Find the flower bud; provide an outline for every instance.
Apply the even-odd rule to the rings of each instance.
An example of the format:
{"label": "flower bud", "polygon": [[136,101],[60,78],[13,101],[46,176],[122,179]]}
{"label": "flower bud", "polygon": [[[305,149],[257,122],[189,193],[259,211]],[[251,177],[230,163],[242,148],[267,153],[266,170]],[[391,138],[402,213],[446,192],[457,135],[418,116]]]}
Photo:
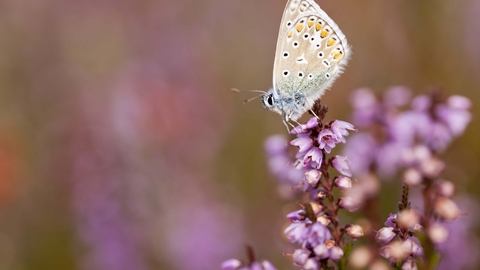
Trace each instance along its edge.
{"label": "flower bud", "polygon": [[349,257],[349,265],[357,269],[364,269],[368,264],[372,258],[372,254],[368,248],[364,246],[363,246],[353,249]]}
{"label": "flower bud", "polygon": [[338,155],[337,155],[333,157],[331,161],[332,166],[341,174],[345,176],[350,177],[352,176],[352,174],[349,167],[349,161],[346,157]]}
{"label": "flower bud", "polygon": [[416,265],[416,262],[413,260],[406,260],[403,264],[401,269],[404,270],[416,270],[418,269]]}
{"label": "flower bud", "polygon": [[452,200],[445,198],[441,197],[443,198],[438,198],[434,206],[434,210],[436,214],[445,220],[451,221],[456,219],[459,216],[460,212],[457,206]]}
{"label": "flower bud", "polygon": [[359,204],[351,197],[350,196],[347,196],[340,198],[338,205],[343,208],[351,212],[356,210],[359,208]]}
{"label": "flower bud", "polygon": [[288,219],[293,222],[293,221],[304,220],[306,216],[306,213],[304,209],[299,209],[301,210],[294,211],[286,215],[287,219]]}
{"label": "flower bud", "polygon": [[445,166],[444,162],[437,158],[433,157],[430,158],[422,162],[420,166],[420,171],[426,176],[430,178],[434,178],[436,177],[444,170]]}
{"label": "flower bud", "polygon": [[321,213],[321,212],[324,208],[324,206],[323,206],[317,202],[313,201],[312,201],[308,204],[310,205],[312,209],[314,214],[316,215],[320,213]]}
{"label": "flower bud", "polygon": [[309,258],[311,259],[308,259],[306,263],[303,265],[302,269],[307,270],[318,270],[319,268],[318,262],[313,258]]}
{"label": "flower bud", "polygon": [[454,185],[452,182],[448,181],[439,181],[437,187],[437,194],[441,196],[448,197],[449,197],[453,196],[455,189]]}
{"label": "flower bud", "polygon": [[333,246],[329,251],[329,258],[334,261],[336,261],[340,260],[343,256],[344,254],[343,249],[338,246]]}
{"label": "flower bud", "polygon": [[266,260],[265,259],[262,263],[263,270],[277,270],[274,265],[270,262]]}
{"label": "flower bud", "polygon": [[394,238],[395,238],[396,234],[397,233],[393,232],[394,228],[390,227],[383,227],[377,232],[376,237],[375,237],[378,243],[383,246],[387,244]]}
{"label": "flower bud", "polygon": [[348,225],[345,230],[347,234],[355,240],[364,236],[363,229],[358,225]]}
{"label": "flower bud", "polygon": [[418,256],[424,253],[422,249],[421,246],[411,239],[415,239],[411,237],[412,238],[406,239],[406,240],[402,242],[402,247],[404,252],[409,255]]}
{"label": "flower bud", "polygon": [[412,150],[413,156],[416,162],[419,163],[430,158],[431,157],[431,153],[427,146],[421,145],[416,145]]}
{"label": "flower bud", "polygon": [[224,261],[221,265],[221,269],[224,270],[235,270],[241,266],[242,264],[242,262],[236,259],[231,259]]}
{"label": "flower bud", "polygon": [[400,261],[407,257],[408,255],[404,250],[402,246],[402,242],[400,241],[395,241],[379,249],[379,254],[385,258],[391,259],[395,261]]}
{"label": "flower bud", "polygon": [[340,177],[336,177],[334,181],[335,186],[337,186],[340,190],[344,191],[351,188],[352,186],[352,180],[349,178],[345,176],[338,176]]}
{"label": "flower bud", "polygon": [[309,257],[311,253],[309,250],[305,249],[299,249],[295,250],[292,256],[293,257],[294,265],[301,266],[302,266],[305,264]]}
{"label": "flower bud", "polygon": [[399,213],[397,219],[397,223],[401,229],[407,229],[411,228],[419,222],[420,216],[415,210],[409,209],[408,210],[404,210]]}
{"label": "flower bud", "polygon": [[326,244],[321,244],[317,246],[313,249],[313,250],[316,255],[321,259],[323,259],[328,258],[329,254],[329,250]]}
{"label": "flower bud", "polygon": [[410,186],[416,186],[420,184],[422,182],[423,178],[422,174],[417,170],[412,168],[408,168],[403,174],[403,181],[409,185]]}
{"label": "flower bud", "polygon": [[322,175],[322,174],[319,170],[313,169],[306,172],[305,173],[306,181],[312,186],[316,186]]}
{"label": "flower bud", "polygon": [[317,218],[317,222],[318,222],[326,227],[327,226],[329,225],[331,221],[328,217],[329,216],[323,215]]}
{"label": "flower bud", "polygon": [[384,224],[385,226],[390,227],[394,227],[397,222],[397,214],[390,214],[388,218],[387,217],[387,221]]}
{"label": "flower bud", "polygon": [[369,270],[390,270],[391,268],[384,260],[378,259],[377,260],[373,262],[370,266]]}
{"label": "flower bud", "polygon": [[258,262],[255,262],[251,263],[248,269],[251,270],[263,270],[263,269],[262,265]]}
{"label": "flower bud", "polygon": [[448,230],[446,229],[442,226],[438,224],[435,224],[428,228],[427,233],[428,237],[432,240],[432,242],[436,244],[443,243],[448,237]]}

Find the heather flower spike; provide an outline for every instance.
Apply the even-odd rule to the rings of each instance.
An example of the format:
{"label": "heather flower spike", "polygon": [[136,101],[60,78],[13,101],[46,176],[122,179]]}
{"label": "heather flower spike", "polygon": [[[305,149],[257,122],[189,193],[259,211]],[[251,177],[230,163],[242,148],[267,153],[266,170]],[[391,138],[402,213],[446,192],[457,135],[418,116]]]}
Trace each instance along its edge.
{"label": "heather flower spike", "polygon": [[265,260],[261,262],[255,261],[255,257],[253,251],[253,249],[249,246],[247,246],[247,248],[248,262],[243,262],[237,259],[231,259],[224,261],[221,265],[221,270],[277,270],[273,265],[271,262]]}

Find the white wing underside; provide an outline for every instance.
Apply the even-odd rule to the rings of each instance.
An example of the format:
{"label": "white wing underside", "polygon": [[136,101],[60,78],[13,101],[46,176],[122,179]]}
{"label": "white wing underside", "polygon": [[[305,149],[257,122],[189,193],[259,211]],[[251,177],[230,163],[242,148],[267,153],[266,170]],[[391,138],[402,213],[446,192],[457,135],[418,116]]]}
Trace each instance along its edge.
{"label": "white wing underside", "polygon": [[334,81],[341,73],[351,54],[346,38],[337,25],[313,0],[288,0],[282,19],[277,42],[273,75],[273,85],[276,95],[282,98],[292,97],[299,92],[304,94],[308,107],[305,111],[331,86]]}

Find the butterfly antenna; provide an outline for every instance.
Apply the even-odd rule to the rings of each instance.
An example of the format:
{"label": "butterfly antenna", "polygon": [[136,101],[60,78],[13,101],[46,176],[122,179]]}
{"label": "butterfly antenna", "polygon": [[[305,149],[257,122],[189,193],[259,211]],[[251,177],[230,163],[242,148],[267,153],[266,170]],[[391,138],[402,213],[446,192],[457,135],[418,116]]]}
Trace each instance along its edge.
{"label": "butterfly antenna", "polygon": [[247,99],[243,101],[243,104],[246,104],[254,100],[259,97],[263,96],[265,94],[260,94],[260,95]]}
{"label": "butterfly antenna", "polygon": [[236,88],[232,88],[231,91],[234,92],[240,93],[243,92],[256,92],[265,94],[268,92],[261,90],[240,90]]}

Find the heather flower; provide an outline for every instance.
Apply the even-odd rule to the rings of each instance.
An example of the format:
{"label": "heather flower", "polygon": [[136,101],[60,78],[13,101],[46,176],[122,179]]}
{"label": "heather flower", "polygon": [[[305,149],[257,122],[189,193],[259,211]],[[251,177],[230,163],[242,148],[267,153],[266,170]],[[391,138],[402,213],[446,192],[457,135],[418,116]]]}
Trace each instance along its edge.
{"label": "heather flower", "polygon": [[[292,223],[286,228],[285,233],[290,241],[302,247],[292,254],[294,264],[300,266],[304,269],[319,269],[321,259],[323,265],[327,260],[336,261],[340,260],[344,254],[342,247],[344,234],[345,233],[356,239],[364,235],[359,225],[351,225],[340,227],[338,219],[338,211],[342,208],[352,211],[359,207],[349,196],[336,200],[332,190],[335,186],[342,190],[349,190],[352,186],[350,164],[345,156],[336,156],[329,158],[328,155],[335,146],[340,143],[345,143],[350,131],[356,131],[353,125],[347,122],[336,120],[324,124],[322,121],[327,109],[316,104],[316,113],[320,118],[312,118],[305,124],[301,124],[292,130],[291,134],[297,136],[287,144],[298,147],[298,151],[295,155],[296,160],[291,167],[302,171],[303,176],[299,180],[301,190],[307,192],[311,201],[302,205],[302,209],[290,213],[286,216]],[[330,177],[329,168],[333,168],[342,175]]]}
{"label": "heather flower", "polygon": [[302,268],[305,270],[317,270],[319,269],[319,265],[317,261],[315,259],[311,258],[310,259],[309,258],[305,264],[304,264]]}
{"label": "heather flower", "polygon": [[302,178],[302,171],[295,168],[296,167],[288,166],[286,165],[292,162],[292,160],[288,154],[288,148],[287,141],[285,137],[281,135],[275,135],[270,137],[265,141],[264,148],[266,152],[268,159],[268,164],[270,171],[282,182],[294,186],[299,184]]}
{"label": "heather flower", "polygon": [[224,270],[235,270],[242,266],[242,262],[240,260],[234,259],[230,259],[225,261],[221,264],[221,269]]}
{"label": "heather flower", "polygon": [[298,249],[296,250],[295,250],[292,256],[295,265],[300,266],[304,265],[310,256],[311,253],[312,252],[306,249]]}
{"label": "heather flower", "polygon": [[297,221],[301,221],[305,219],[306,215],[306,213],[304,209],[300,209],[292,212],[287,215],[287,218],[292,222]]}
{"label": "heather flower", "polygon": [[324,149],[326,153],[330,153],[332,148],[334,148],[336,144],[336,141],[334,135],[332,131],[327,129],[323,129],[318,136],[318,140],[319,146],[320,149]]}
{"label": "heather flower", "polygon": [[331,123],[330,128],[332,132],[336,137],[337,140],[339,140],[343,139],[344,136],[348,136],[349,134],[348,130],[355,131],[357,131],[352,124],[347,122],[338,120],[334,120],[332,124]]}
{"label": "heather flower", "polygon": [[416,262],[414,260],[410,259],[408,260],[406,260],[403,264],[401,270],[416,270],[418,269],[416,265]]}
{"label": "heather flower", "polygon": [[311,138],[307,136],[301,136],[288,143],[291,145],[296,146],[299,148],[299,152],[305,152],[311,149],[313,144],[313,142]]}
{"label": "heather flower", "polygon": [[396,233],[393,230],[395,229],[392,227],[383,227],[377,232],[376,237],[375,237],[378,243],[383,246],[384,245],[388,244],[390,242],[396,237]]}
{"label": "heather flower", "polygon": [[310,167],[314,168],[319,169],[322,163],[323,157],[321,150],[318,148],[312,148],[304,155],[303,162],[303,166],[305,167],[310,165]]}
{"label": "heather flower", "polygon": [[347,158],[347,157],[342,156],[338,155],[334,157],[333,158],[331,162],[333,167],[340,173],[345,176],[351,177],[352,175],[349,165],[350,163]]}
{"label": "heather flower", "polygon": [[340,190],[344,191],[350,189],[352,186],[352,180],[349,178],[345,176],[339,176],[334,179],[334,183]]}
{"label": "heather flower", "polygon": [[273,264],[268,261],[265,260],[260,263],[261,262],[253,262],[249,264],[246,264],[236,259],[230,259],[226,261],[224,261],[221,265],[221,269],[224,270],[276,270],[276,269],[273,265]]}
{"label": "heather flower", "polygon": [[363,229],[358,225],[349,225],[351,226],[347,226],[345,230],[348,235],[354,239],[357,239],[363,237],[364,233],[363,234]]}
{"label": "heather flower", "polygon": [[403,229],[410,229],[414,227],[419,222],[420,216],[415,210],[408,209],[400,212],[397,217],[396,221],[398,226]]}
{"label": "heather flower", "polygon": [[357,210],[359,207],[360,206],[358,202],[353,199],[352,197],[348,196],[340,198],[339,205],[341,207],[351,212]]}
{"label": "heather flower", "polygon": [[[349,257],[349,259],[350,265],[356,269],[363,269],[368,265],[372,258],[372,253],[370,249],[365,246],[361,246],[353,250]],[[375,268],[370,268],[373,269]]]}
{"label": "heather flower", "polygon": [[451,221],[455,219],[459,216],[460,212],[456,204],[451,200],[447,198],[442,198],[437,199],[434,206],[434,210],[437,215],[443,219],[449,221]]}
{"label": "heather flower", "polygon": [[447,229],[443,226],[439,224],[434,224],[428,228],[427,233],[428,237],[436,244],[438,244],[444,242],[448,237],[448,233]]}

